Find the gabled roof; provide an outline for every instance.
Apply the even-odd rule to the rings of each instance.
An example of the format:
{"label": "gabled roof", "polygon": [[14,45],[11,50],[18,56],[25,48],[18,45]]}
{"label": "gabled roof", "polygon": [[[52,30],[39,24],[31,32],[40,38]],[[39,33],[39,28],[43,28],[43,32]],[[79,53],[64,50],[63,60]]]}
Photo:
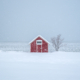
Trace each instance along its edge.
{"label": "gabled roof", "polygon": [[39,37],[41,38],[49,44],[51,44],[49,42],[40,35],[39,35],[30,42],[29,43],[29,44],[33,42],[33,41]]}

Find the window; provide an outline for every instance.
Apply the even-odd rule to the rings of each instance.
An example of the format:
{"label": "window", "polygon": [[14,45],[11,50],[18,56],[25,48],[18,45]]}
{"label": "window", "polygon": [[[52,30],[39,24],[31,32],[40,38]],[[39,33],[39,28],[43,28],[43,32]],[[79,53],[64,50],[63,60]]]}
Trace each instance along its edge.
{"label": "window", "polygon": [[42,45],[42,40],[37,40],[36,43],[38,45]]}

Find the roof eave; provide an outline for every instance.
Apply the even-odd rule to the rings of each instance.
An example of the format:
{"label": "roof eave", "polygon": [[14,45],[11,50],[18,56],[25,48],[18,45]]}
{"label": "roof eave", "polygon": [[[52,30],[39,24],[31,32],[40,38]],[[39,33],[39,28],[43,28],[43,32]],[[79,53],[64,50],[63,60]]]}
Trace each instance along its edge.
{"label": "roof eave", "polygon": [[52,44],[49,42],[40,35],[39,35],[31,41],[28,43],[31,44],[36,38],[40,37],[44,40],[49,44]]}

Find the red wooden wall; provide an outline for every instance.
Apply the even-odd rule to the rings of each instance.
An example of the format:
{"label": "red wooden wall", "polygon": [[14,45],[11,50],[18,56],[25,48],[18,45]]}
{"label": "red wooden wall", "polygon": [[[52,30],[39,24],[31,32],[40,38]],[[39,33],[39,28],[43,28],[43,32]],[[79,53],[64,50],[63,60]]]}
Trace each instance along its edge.
{"label": "red wooden wall", "polygon": [[[48,52],[48,43],[40,37],[39,37],[33,41],[30,45],[31,49],[30,51],[33,52]],[[40,50],[41,45],[37,45],[36,43],[36,40],[42,40],[42,49]],[[37,49],[38,49],[38,50],[37,51]]]}

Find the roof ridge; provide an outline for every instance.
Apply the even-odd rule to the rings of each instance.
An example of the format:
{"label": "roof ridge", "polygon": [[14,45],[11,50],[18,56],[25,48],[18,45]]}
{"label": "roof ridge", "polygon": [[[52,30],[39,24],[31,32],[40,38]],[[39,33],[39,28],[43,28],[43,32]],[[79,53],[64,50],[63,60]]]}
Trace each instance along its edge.
{"label": "roof ridge", "polygon": [[31,41],[30,40],[29,44],[33,42],[36,38],[40,37],[48,43],[51,44],[49,42],[40,35],[39,35]]}

